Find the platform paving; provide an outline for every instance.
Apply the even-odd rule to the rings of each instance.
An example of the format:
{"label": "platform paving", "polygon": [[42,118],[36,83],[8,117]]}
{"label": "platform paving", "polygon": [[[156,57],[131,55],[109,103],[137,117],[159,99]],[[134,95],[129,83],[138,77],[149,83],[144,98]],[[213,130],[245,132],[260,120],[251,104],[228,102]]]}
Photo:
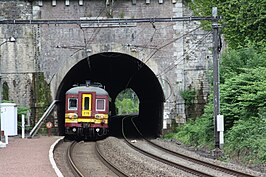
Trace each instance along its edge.
{"label": "platform paving", "polygon": [[19,137],[10,137],[8,143],[5,148],[0,148],[0,177],[37,177],[35,176],[42,177],[55,177],[57,176],[49,160],[49,153],[50,147],[56,140],[61,137],[53,136],[50,137],[46,136],[38,136],[31,139],[23,139]]}

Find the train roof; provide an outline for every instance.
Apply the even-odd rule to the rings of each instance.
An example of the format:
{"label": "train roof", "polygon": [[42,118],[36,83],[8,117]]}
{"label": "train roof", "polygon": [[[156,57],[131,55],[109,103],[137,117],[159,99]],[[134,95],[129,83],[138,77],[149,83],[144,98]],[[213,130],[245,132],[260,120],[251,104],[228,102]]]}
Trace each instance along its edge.
{"label": "train roof", "polygon": [[96,95],[108,95],[108,92],[105,90],[99,87],[89,86],[76,86],[78,87],[74,87],[70,89],[65,93],[68,94],[78,94],[78,92],[96,92]]}

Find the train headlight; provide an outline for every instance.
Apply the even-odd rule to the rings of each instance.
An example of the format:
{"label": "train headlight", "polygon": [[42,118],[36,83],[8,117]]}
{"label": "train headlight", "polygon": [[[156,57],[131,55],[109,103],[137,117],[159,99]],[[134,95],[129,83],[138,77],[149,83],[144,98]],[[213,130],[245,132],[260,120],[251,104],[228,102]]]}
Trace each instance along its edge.
{"label": "train headlight", "polygon": [[95,117],[96,118],[100,119],[104,118],[104,114],[96,114]]}
{"label": "train headlight", "polygon": [[99,128],[96,128],[96,129],[97,134],[100,130]]}
{"label": "train headlight", "polygon": [[75,128],[73,128],[72,131],[75,132],[78,130]]}
{"label": "train headlight", "polygon": [[77,118],[79,116],[75,113],[70,114],[72,113],[70,113],[68,116],[70,119],[75,118]]}

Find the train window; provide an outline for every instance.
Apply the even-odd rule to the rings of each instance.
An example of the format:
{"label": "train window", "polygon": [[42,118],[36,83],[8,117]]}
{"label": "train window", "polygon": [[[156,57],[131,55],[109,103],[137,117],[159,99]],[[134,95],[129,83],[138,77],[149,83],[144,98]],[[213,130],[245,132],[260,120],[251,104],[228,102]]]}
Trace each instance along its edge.
{"label": "train window", "polygon": [[77,110],[77,98],[69,98],[68,101],[68,109],[71,110]]}
{"label": "train window", "polygon": [[84,110],[89,110],[90,98],[91,97],[85,97],[84,100]]}
{"label": "train window", "polygon": [[96,99],[96,111],[105,111],[105,99]]}

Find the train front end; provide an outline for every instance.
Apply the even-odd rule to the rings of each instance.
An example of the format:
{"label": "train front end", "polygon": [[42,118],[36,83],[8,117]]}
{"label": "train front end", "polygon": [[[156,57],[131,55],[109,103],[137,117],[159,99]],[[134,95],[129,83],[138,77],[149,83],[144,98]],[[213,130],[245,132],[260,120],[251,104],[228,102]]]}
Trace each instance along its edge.
{"label": "train front end", "polygon": [[95,139],[106,136],[108,132],[108,124],[109,102],[109,97],[107,92],[103,89],[99,87],[91,86],[79,86],[69,89],[66,93],[65,117],[65,135],[75,135],[80,137],[84,137],[86,139]]}

